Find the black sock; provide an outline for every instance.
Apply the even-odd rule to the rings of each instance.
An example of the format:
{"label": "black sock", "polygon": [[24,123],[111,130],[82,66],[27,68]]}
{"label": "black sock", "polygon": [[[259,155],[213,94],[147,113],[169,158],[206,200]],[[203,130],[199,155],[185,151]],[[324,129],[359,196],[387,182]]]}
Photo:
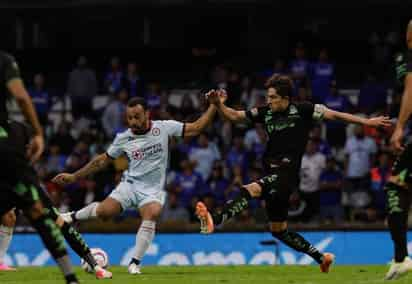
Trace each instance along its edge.
{"label": "black sock", "polygon": [[96,261],[92,255],[90,249],[80,234],[75,230],[73,226],[67,223],[64,223],[61,229],[62,232],[64,237],[70,246],[76,253],[78,256],[82,258],[94,269],[94,267],[98,265]]}
{"label": "black sock", "polygon": [[133,263],[137,265],[140,265],[141,261],[133,257],[130,262],[129,265]]}
{"label": "black sock", "polygon": [[394,245],[394,254],[395,262],[403,262],[404,258],[408,256],[407,245],[407,211],[404,210],[402,204],[408,201],[407,190],[400,187],[392,183],[388,183],[385,188],[387,195],[388,222],[388,225],[390,232]]}
{"label": "black sock", "polygon": [[70,274],[65,276],[66,282],[68,284],[75,284],[79,283],[78,279],[77,278],[74,274]]}
{"label": "black sock", "polygon": [[305,253],[312,257],[318,264],[322,263],[323,259],[323,254],[321,253],[298,233],[285,230],[286,231],[278,232],[272,232],[272,235],[276,238],[280,240],[287,245],[292,248],[299,252]]}
{"label": "black sock", "polygon": [[240,190],[240,194],[233,200],[228,201],[224,206],[221,212],[213,215],[213,220],[215,224],[215,225],[219,225],[223,223],[227,220],[232,218],[240,213],[245,209],[248,207],[248,202],[252,197],[249,192],[246,188],[242,187]]}

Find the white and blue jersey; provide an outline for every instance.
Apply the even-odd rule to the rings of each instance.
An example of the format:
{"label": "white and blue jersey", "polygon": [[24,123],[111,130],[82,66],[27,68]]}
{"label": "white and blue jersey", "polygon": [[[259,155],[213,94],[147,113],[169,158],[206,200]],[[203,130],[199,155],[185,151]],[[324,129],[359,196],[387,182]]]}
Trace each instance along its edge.
{"label": "white and blue jersey", "polygon": [[118,201],[122,204],[123,209],[131,207],[141,207],[146,204],[153,201],[159,201],[163,206],[165,195],[164,187],[166,180],[166,174],[168,163],[169,148],[168,150],[169,137],[176,136],[182,136],[184,131],[184,124],[180,122],[172,120],[166,120],[162,121],[152,121],[150,129],[146,134],[136,135],[129,129],[117,135],[113,142],[108,148],[107,153],[111,158],[117,158],[125,154],[129,162],[128,169],[124,172],[122,181],[110,196]]}

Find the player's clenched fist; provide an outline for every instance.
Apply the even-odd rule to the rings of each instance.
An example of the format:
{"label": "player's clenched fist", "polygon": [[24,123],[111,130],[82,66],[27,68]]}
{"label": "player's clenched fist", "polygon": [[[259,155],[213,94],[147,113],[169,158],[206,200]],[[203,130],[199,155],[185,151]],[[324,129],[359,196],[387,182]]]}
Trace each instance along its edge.
{"label": "player's clenched fist", "polygon": [[56,183],[60,185],[65,185],[70,184],[76,181],[76,176],[73,174],[65,173],[61,173],[52,179],[52,182]]}

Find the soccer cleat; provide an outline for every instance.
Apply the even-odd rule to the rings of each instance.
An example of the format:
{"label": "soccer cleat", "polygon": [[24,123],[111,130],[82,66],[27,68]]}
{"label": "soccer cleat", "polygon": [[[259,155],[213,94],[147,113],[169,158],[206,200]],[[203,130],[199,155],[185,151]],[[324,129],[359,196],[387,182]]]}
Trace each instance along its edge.
{"label": "soccer cleat", "polygon": [[0,263],[0,271],[17,271],[17,269],[9,266],[3,263]]}
{"label": "soccer cleat", "polygon": [[321,265],[320,263],[320,268],[321,272],[326,273],[328,273],[330,269],[330,267],[333,263],[335,258],[335,255],[331,253],[324,253],[323,255],[323,259]]}
{"label": "soccer cleat", "polygon": [[106,270],[102,268],[98,268],[97,270],[96,268],[95,275],[97,279],[110,279],[112,278],[112,274],[111,272]]}
{"label": "soccer cleat", "polygon": [[209,234],[213,233],[214,229],[214,224],[213,219],[207,208],[204,203],[200,202],[199,201],[196,205],[196,214],[199,219],[201,224],[201,228],[200,233],[205,234]]}
{"label": "soccer cleat", "polygon": [[398,263],[393,261],[390,266],[389,270],[385,276],[385,280],[395,280],[405,275],[410,271],[412,270],[412,259],[409,257],[405,257],[404,261]]}
{"label": "soccer cleat", "polygon": [[135,263],[131,263],[130,265],[129,263],[128,269],[128,273],[131,274],[135,275],[137,274],[141,274],[140,267],[140,265],[136,265]]}
{"label": "soccer cleat", "polygon": [[73,216],[75,213],[73,210],[72,212],[62,213],[61,212],[60,216],[65,222],[69,224],[73,223],[74,219]]}
{"label": "soccer cleat", "polygon": [[132,275],[141,274],[140,267],[141,269],[140,261],[138,259],[134,258],[132,258],[129,264],[128,269],[129,274],[134,274]]}

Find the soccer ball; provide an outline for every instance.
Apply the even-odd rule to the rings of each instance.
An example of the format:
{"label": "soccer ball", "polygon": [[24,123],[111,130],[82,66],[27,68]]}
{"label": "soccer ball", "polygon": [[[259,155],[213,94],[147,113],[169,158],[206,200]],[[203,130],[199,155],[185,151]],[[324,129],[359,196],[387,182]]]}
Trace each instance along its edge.
{"label": "soccer ball", "polygon": [[[95,259],[98,265],[103,268],[107,268],[109,265],[109,260],[108,256],[106,252],[100,248],[92,248],[90,249],[92,255]],[[91,273],[93,272],[93,268],[83,259],[81,259],[81,265],[82,269],[89,273]]]}

